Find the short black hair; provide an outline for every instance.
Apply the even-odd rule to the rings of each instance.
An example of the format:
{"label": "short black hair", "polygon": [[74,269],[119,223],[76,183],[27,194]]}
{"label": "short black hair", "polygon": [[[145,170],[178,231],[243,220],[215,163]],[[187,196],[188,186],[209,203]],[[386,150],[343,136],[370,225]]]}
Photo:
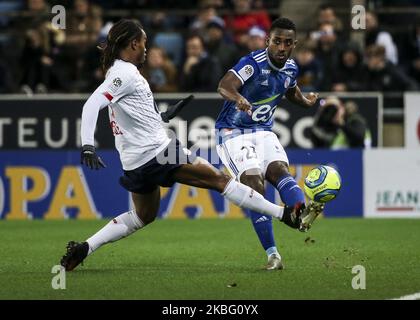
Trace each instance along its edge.
{"label": "short black hair", "polygon": [[272,24],[269,31],[271,33],[274,29],[278,29],[293,30],[296,34],[296,27],[294,22],[287,18],[281,17],[282,18],[277,18]]}

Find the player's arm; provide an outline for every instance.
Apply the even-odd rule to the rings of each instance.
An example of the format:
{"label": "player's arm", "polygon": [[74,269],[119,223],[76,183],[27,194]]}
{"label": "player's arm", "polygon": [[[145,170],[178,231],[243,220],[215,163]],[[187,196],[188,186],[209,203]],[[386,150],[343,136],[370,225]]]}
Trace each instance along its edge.
{"label": "player's arm", "polygon": [[98,169],[101,167],[106,167],[101,159],[96,153],[94,145],[94,134],[99,111],[109,105],[110,102],[109,97],[96,91],[88,98],[83,107],[81,125],[81,137],[82,143],[81,160],[81,164],[85,164],[87,166],[91,169]]}
{"label": "player's arm", "polygon": [[319,94],[317,93],[311,92],[309,93],[305,96],[297,85],[295,85],[295,86],[288,89],[285,94],[286,98],[291,102],[300,105],[300,106],[309,108],[315,104],[318,98]]}
{"label": "player's arm", "polygon": [[248,100],[241,95],[239,91],[243,84],[241,80],[231,71],[228,71],[220,81],[217,91],[224,99],[235,102],[238,110],[245,111],[249,111],[252,107]]}

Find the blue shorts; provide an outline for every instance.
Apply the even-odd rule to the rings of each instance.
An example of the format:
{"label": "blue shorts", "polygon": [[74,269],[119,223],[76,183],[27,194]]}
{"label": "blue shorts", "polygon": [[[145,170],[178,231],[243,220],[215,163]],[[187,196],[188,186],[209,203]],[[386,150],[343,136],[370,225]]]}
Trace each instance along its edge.
{"label": "blue shorts", "polygon": [[[119,182],[125,189],[131,192],[141,194],[145,194],[153,192],[158,186],[167,187],[171,187],[175,182],[172,177],[176,169],[187,163],[191,164],[195,159],[196,157],[192,155],[190,151],[182,146],[178,139],[173,139],[165,149],[150,161],[143,165],[133,170],[128,171],[124,170],[124,175],[120,177]],[[162,159],[166,159],[168,161],[162,161]]]}

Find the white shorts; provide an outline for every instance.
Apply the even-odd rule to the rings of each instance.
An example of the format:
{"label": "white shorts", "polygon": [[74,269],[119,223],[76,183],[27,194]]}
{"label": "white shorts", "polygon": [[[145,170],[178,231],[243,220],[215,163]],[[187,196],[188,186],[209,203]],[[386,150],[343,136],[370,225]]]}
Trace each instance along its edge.
{"label": "white shorts", "polygon": [[260,169],[255,172],[262,172],[265,178],[266,171],[269,164],[275,161],[281,161],[289,164],[288,158],[284,149],[280,143],[276,135],[270,131],[258,131],[256,132],[242,134],[227,140],[223,143],[216,146],[217,153],[222,162],[229,171],[232,176],[239,180],[241,174],[245,171],[253,169]]}

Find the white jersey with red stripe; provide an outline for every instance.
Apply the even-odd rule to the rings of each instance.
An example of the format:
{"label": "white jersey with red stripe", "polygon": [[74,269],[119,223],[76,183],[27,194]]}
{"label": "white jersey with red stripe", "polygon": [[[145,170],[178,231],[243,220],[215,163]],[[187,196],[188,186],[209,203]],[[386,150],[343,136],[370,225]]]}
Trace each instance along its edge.
{"label": "white jersey with red stripe", "polygon": [[170,140],[163,125],[163,122],[155,104],[153,95],[146,79],[141,75],[136,66],[131,63],[117,59],[107,73],[104,81],[95,91],[95,93],[101,93],[111,102],[108,106],[109,117],[112,130],[115,137],[115,144],[120,156],[122,164],[124,170],[134,170],[147,162],[153,158],[169,144]]}

